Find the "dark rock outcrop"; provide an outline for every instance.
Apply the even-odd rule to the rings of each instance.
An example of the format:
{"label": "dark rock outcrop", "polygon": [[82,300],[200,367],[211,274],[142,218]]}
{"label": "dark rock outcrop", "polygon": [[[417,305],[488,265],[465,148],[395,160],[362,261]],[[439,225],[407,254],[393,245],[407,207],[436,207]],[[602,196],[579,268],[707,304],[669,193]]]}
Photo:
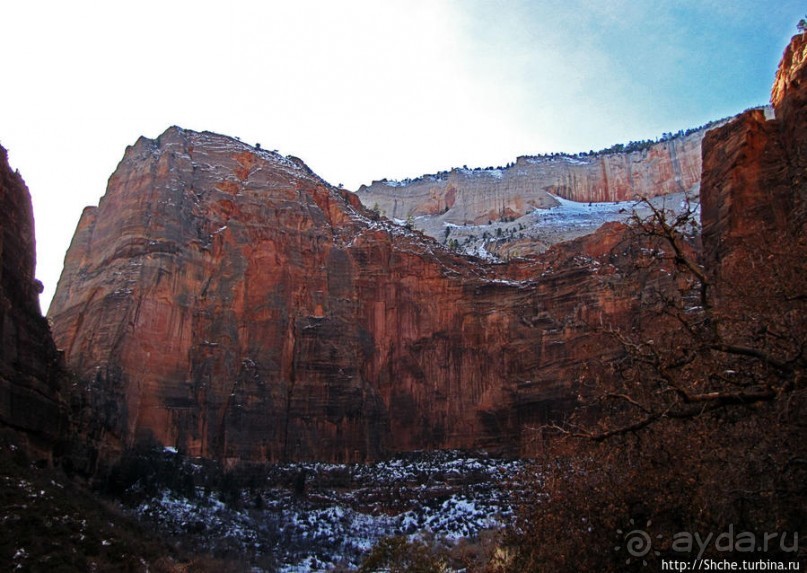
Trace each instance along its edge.
{"label": "dark rock outcrop", "polygon": [[747,111],[729,124],[710,132],[704,141],[704,168],[702,196],[704,263],[710,274],[722,329],[728,333],[744,333],[735,344],[758,348],[766,336],[788,341],[778,358],[786,362],[798,361],[803,354],[803,335],[807,315],[807,154],[807,35],[801,34],[794,37],[784,53],[772,91],[775,119],[769,119],[758,110]]}
{"label": "dark rock outcrop", "polygon": [[0,428],[8,429],[17,434],[30,455],[50,459],[54,448],[67,427],[66,409],[61,393],[65,378],[58,353],[52,339],[47,321],[41,314],[39,300],[42,285],[35,278],[35,246],[33,214],[30,195],[20,175],[12,171],[9,165],[6,150],[0,147],[0,213],[3,217],[0,232],[0,407]]}

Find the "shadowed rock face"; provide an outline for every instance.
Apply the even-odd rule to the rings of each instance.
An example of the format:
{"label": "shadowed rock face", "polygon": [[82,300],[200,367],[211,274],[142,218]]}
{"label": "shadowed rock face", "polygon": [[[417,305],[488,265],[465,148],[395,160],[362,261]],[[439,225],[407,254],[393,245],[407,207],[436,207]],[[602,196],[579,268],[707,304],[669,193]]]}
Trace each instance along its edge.
{"label": "shadowed rock face", "polygon": [[424,236],[371,217],[354,196],[328,186],[297,160],[258,150],[222,136],[171,128],[156,140],[140,139],[124,156],[99,206],[84,211],[71,246],[51,309],[55,337],[70,366],[92,384],[95,415],[104,415],[102,446],[115,450],[150,437],[195,455],[241,460],[318,458],[340,460],[375,458],[394,450],[482,446],[518,452],[522,425],[544,419],[571,395],[585,356],[608,353],[583,327],[604,314],[626,316],[633,299],[598,286],[597,272],[570,254],[556,256],[557,262],[497,268],[455,256]]}
{"label": "shadowed rock face", "polygon": [[19,174],[12,171],[8,163],[6,150],[0,146],[0,214],[2,221],[0,236],[0,343],[0,427],[10,428],[23,438],[31,455],[50,458],[53,447],[66,427],[66,411],[60,392],[64,380],[59,357],[52,339],[46,319],[41,314],[39,303],[41,284],[35,278],[35,246],[33,214],[29,192]]}
{"label": "shadowed rock face", "polygon": [[[710,132],[704,141],[704,171],[702,189],[702,205],[704,258],[716,285],[715,294],[726,329],[740,322],[753,331],[748,325],[758,325],[758,330],[798,337],[804,329],[807,297],[807,165],[807,35],[801,34],[794,37],[784,53],[772,91],[775,119],[769,119],[757,110],[747,111],[729,124]],[[803,354],[803,349],[793,348],[787,359]]]}

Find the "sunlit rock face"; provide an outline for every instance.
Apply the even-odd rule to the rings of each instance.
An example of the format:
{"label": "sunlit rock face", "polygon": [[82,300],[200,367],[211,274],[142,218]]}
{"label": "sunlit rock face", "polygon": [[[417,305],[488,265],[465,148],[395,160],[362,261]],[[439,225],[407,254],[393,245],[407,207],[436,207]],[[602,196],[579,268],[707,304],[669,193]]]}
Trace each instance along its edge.
{"label": "sunlit rock face", "polygon": [[100,443],[113,453],[140,440],[153,440],[198,455],[231,460],[323,459],[346,460],[377,458],[394,450],[478,446],[518,453],[522,447],[522,429],[561,412],[574,394],[586,356],[612,352],[584,326],[605,316],[626,317],[635,297],[603,286],[579,250],[555,253],[551,261],[493,266],[452,254],[427,237],[374,217],[353,195],[327,185],[298,160],[251,147],[226,137],[171,128],[155,140],[141,139],[126,151],[98,207],[86,209],[76,230],[51,309],[55,337],[70,366],[89,384],[106,429]]}
{"label": "sunlit rock face", "polygon": [[697,190],[701,173],[701,144],[706,128],[634,151],[582,156],[520,156],[514,164],[503,168],[459,169],[406,181],[376,181],[359,189],[357,194],[367,208],[376,208],[391,218],[405,220],[409,217],[428,216],[438,218],[440,222],[459,225],[474,224],[517,218],[533,210],[555,206],[553,195],[579,202],[615,202]]}
{"label": "sunlit rock face", "polygon": [[0,428],[6,428],[18,434],[30,455],[50,459],[55,445],[67,427],[66,409],[61,394],[64,376],[46,319],[41,315],[39,303],[41,284],[35,278],[35,246],[33,212],[29,192],[20,175],[11,170],[5,149],[0,147],[0,262],[0,371]]}

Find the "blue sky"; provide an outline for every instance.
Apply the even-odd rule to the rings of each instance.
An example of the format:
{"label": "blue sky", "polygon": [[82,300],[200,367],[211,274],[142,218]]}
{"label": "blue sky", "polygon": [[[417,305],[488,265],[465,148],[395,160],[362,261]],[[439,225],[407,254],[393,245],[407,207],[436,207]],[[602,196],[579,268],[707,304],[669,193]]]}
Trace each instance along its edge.
{"label": "blue sky", "polygon": [[692,127],[766,103],[779,58],[807,6],[798,1],[628,0],[407,0],[185,1],[146,0],[136,3],[80,0],[8,3],[3,9],[4,30],[0,37],[5,82],[0,94],[0,141],[32,190],[37,228],[39,278],[46,284],[41,305],[47,307],[60,272],[63,258],[83,206],[97,203],[125,148],[141,135],[155,137],[172,124],[227,134],[302,158],[326,180],[353,189],[374,179],[411,177],[465,164],[472,166],[502,165],[523,154],[585,151]]}

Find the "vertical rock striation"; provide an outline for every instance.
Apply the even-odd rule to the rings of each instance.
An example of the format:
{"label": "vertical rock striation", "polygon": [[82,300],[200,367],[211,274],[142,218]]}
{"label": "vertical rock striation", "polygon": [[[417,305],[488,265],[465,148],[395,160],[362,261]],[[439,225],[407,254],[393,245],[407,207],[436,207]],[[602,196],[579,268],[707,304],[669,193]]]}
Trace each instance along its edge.
{"label": "vertical rock striation", "polygon": [[[746,111],[731,123],[710,132],[704,142],[704,170],[701,199],[702,205],[704,260],[715,285],[715,298],[721,313],[721,325],[728,333],[746,332],[737,345],[758,346],[765,336],[774,336],[784,341],[802,335],[807,313],[807,177],[807,35],[801,34],[794,37],[784,53],[772,91],[775,118],[770,119],[757,110]],[[799,341],[790,351],[778,358],[788,363],[803,354],[803,342]]]}
{"label": "vertical rock striation", "polygon": [[0,213],[3,217],[0,232],[0,356],[0,427],[9,428],[22,437],[30,455],[50,459],[54,448],[66,426],[66,410],[61,394],[64,377],[59,356],[54,345],[46,319],[40,314],[39,297],[42,287],[35,277],[35,246],[33,214],[30,195],[20,175],[11,171],[5,149],[0,146]]}
{"label": "vertical rock striation", "polygon": [[622,201],[697,190],[700,182],[701,168],[701,143],[707,129],[703,128],[687,135],[678,136],[637,151],[604,153],[586,156],[519,157],[514,164],[505,168],[472,169],[455,169],[449,172],[405,181],[376,181],[359,189],[357,194],[368,208],[377,208],[391,218],[405,219],[411,216],[433,216],[445,223],[461,225],[476,225],[504,219],[517,218],[534,209],[551,207],[557,204],[552,195],[580,202],[601,202]]}
{"label": "vertical rock striation", "polygon": [[326,185],[298,160],[256,149],[222,136],[171,128],[155,140],[141,138],[123,157],[99,206],[84,211],[71,245],[51,309],[55,337],[70,366],[90,384],[88,407],[103,418],[95,436],[102,448],[118,451],[142,440],[154,439],[192,454],[230,460],[326,459],[345,460],[376,458],[388,452],[426,448],[482,446],[518,452],[522,426],[544,418],[573,394],[582,355],[602,350],[583,326],[607,313],[622,313],[634,303],[596,286],[596,272],[570,255],[553,270],[540,263],[519,267],[489,267],[447,252],[429,238],[373,217],[353,195]]}
{"label": "vertical rock striation", "polygon": [[[224,461],[298,459],[365,460],[396,451],[427,448],[482,447],[514,453],[534,448],[538,425],[557,416],[596,384],[620,350],[603,331],[610,327],[650,333],[655,326],[640,308],[644,293],[672,285],[669,272],[643,273],[639,261],[647,247],[618,224],[604,225],[596,234],[555,246],[533,261],[491,265],[455,255],[423,235],[392,224],[362,207],[356,196],[328,186],[299,160],[256,149],[220,135],[171,128],[155,140],[142,138],[126,151],[98,207],[86,209],[79,223],[50,312],[56,340],[71,367],[86,381],[84,429],[106,457],[145,439]],[[709,133],[703,143],[702,208],[704,263],[714,282],[721,329],[732,315],[753,335],[753,324],[792,326],[803,329],[805,224],[804,39],[799,35],[787,52],[774,89],[776,120],[754,110]],[[655,148],[598,168],[610,181],[599,196],[580,183],[591,164],[572,165],[568,158],[534,163],[524,159],[508,170],[451,174],[445,181],[417,183],[425,190],[412,209],[474,218],[523,208],[501,195],[474,206],[458,185],[463,178],[515,180],[518,169],[559,169],[552,193],[579,200],[617,200],[637,192],[648,195],[698,186],[700,141],[692,140],[693,150]],[[655,158],[657,165],[640,177],[632,160]],[[392,193],[386,214],[403,218],[413,210],[399,212]],[[777,301],[775,321],[767,320],[766,301]]]}

